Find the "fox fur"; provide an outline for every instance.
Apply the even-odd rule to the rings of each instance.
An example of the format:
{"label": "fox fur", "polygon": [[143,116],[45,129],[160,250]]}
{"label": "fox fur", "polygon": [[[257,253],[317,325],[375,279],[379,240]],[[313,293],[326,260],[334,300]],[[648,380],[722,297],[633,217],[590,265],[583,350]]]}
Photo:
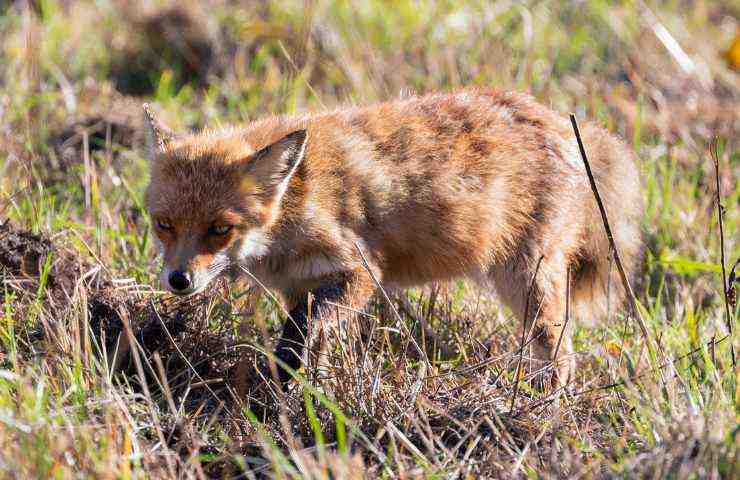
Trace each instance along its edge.
{"label": "fox fur", "polygon": [[[569,277],[573,317],[588,321],[602,317],[607,307],[607,285],[613,309],[623,296],[615,269],[610,269],[610,248],[569,121],[525,95],[482,89],[411,97],[369,106],[353,106],[332,111],[292,116],[272,116],[243,126],[173,135],[146,108],[151,142],[151,179],[145,198],[165,260],[162,281],[166,286],[174,270],[190,278],[189,286],[174,293],[193,294],[224,272],[242,273],[283,294],[290,314],[276,351],[277,357],[294,369],[300,366],[306,345],[311,347],[315,331],[337,320],[337,304],[349,307],[338,311],[343,322],[363,308],[377,288],[373,277],[386,287],[403,287],[467,277],[494,291],[522,322],[538,359],[554,364],[554,379],[565,383],[571,371],[571,340],[564,328],[567,281]],[[639,265],[641,250],[640,220],[643,211],[636,157],[624,143],[601,128],[584,123],[581,133],[625,269],[631,273]],[[283,382],[291,377],[281,369]]]}

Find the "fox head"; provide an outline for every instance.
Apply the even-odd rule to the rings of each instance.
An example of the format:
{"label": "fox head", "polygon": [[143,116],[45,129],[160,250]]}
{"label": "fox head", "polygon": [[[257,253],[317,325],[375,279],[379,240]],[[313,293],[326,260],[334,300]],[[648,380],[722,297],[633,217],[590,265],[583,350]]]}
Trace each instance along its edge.
{"label": "fox head", "polygon": [[160,278],[163,285],[175,294],[188,295],[201,291],[220,274],[267,253],[270,245],[269,228],[278,218],[281,202],[290,181],[304,157],[307,137],[305,129],[295,130],[256,150],[250,143],[244,132],[234,129],[208,131],[180,136],[174,134],[157,120],[148,106],[144,105],[149,144],[150,182],[145,195],[146,207],[151,218],[155,236],[163,257],[163,268]]}

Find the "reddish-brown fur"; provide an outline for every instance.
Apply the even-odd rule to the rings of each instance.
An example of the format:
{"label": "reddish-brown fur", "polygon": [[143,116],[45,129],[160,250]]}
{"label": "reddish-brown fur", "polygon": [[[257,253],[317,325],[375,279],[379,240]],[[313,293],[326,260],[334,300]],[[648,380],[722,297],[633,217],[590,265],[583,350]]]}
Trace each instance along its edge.
{"label": "reddish-brown fur", "polygon": [[[201,268],[219,260],[230,268],[246,269],[263,284],[283,292],[295,321],[289,321],[277,355],[295,368],[309,326],[304,324],[309,317],[320,323],[330,302],[362,308],[376,287],[362,264],[358,249],[365,255],[375,276],[387,287],[400,287],[467,276],[495,289],[503,301],[523,320],[528,287],[540,258],[526,325],[534,321],[535,353],[542,360],[555,361],[560,382],[568,378],[570,342],[567,332],[555,357],[565,315],[566,270],[571,269],[574,312],[583,319],[596,318],[605,306],[609,248],[569,123],[564,118],[522,94],[472,89],[454,93],[414,97],[382,104],[293,117],[272,117],[238,128],[197,133],[178,138],[165,133],[152,117],[154,141],[151,184],[146,197],[152,217],[165,220],[174,229],[159,232],[167,268]],[[627,146],[603,130],[588,124],[582,128],[585,144],[627,270],[635,269],[642,248],[638,222],[642,211],[637,165]],[[214,222],[234,226],[218,243],[205,232]],[[314,292],[314,312],[308,312],[305,297]],[[615,304],[621,295],[613,278]]]}

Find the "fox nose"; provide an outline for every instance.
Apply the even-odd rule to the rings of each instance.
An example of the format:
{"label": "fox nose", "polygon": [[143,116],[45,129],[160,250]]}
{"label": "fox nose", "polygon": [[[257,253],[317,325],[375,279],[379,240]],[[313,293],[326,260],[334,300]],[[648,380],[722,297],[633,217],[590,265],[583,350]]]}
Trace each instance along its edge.
{"label": "fox nose", "polygon": [[170,273],[168,279],[169,283],[173,289],[177,291],[181,291],[185,290],[189,288],[191,284],[190,276],[187,273],[179,271],[174,271]]}

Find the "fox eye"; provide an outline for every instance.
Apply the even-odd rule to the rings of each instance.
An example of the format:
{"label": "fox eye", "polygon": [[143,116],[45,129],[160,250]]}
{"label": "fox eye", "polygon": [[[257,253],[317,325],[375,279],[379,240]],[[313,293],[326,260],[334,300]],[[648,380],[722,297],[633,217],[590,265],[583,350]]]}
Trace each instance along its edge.
{"label": "fox eye", "polygon": [[155,222],[157,228],[164,231],[169,231],[173,230],[173,226],[168,220],[162,219],[156,219]]}
{"label": "fox eye", "polygon": [[230,225],[212,225],[208,230],[208,235],[221,236],[226,235],[233,227]]}

